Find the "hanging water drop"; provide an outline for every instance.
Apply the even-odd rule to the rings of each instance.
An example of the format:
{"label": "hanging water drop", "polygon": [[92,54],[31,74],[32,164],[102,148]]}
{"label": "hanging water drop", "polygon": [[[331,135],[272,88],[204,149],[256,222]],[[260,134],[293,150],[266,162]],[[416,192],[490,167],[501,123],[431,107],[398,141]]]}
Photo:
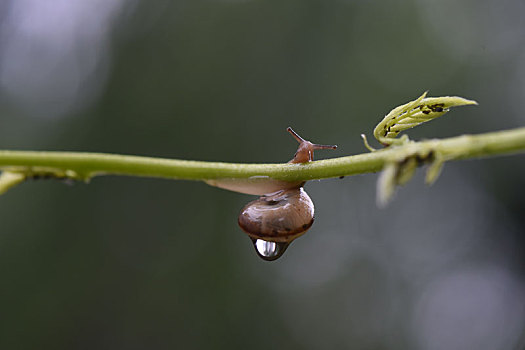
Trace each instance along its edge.
{"label": "hanging water drop", "polygon": [[277,242],[267,241],[260,239],[252,239],[253,243],[258,256],[264,260],[268,261],[272,261],[277,259],[283,255],[289,245],[289,242]]}

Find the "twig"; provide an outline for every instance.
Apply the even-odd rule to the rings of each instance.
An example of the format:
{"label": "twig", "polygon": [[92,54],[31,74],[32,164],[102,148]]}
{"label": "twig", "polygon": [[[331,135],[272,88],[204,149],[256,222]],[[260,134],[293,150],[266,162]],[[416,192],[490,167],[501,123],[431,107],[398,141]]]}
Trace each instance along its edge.
{"label": "twig", "polygon": [[454,106],[476,103],[457,97],[426,98],[425,94],[419,98],[393,110],[376,127],[374,134],[379,141],[388,147],[377,151],[369,146],[370,153],[316,161],[303,164],[247,164],[195,161],[97,153],[67,152],[0,151],[0,168],[3,172],[0,178],[0,194],[26,179],[35,178],[56,178],[70,180],[88,181],[95,176],[108,175],[117,175],[205,181],[212,185],[247,193],[260,193],[250,187],[274,183],[277,188],[292,186],[308,180],[329,178],[376,172],[386,169],[379,182],[379,202],[384,204],[391,196],[396,186],[407,182],[411,177],[416,167],[424,163],[430,163],[427,179],[428,184],[435,181],[445,161],[525,152],[525,127],[521,128],[475,135],[467,135],[443,139],[435,139],[418,142],[410,141],[406,137],[395,139],[399,132],[442,115]]}

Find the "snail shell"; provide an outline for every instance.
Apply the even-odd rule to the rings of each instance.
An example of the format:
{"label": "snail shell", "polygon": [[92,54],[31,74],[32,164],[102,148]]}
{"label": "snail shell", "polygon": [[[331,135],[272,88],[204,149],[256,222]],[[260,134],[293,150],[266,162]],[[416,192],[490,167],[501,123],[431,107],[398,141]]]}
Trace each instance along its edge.
{"label": "snail shell", "polygon": [[242,230],[246,232],[252,239],[260,239],[273,242],[290,242],[305,233],[312,225],[314,221],[314,206],[312,201],[302,187],[294,189],[279,191],[273,194],[263,196],[249,203],[242,209],[238,219],[238,223]]}

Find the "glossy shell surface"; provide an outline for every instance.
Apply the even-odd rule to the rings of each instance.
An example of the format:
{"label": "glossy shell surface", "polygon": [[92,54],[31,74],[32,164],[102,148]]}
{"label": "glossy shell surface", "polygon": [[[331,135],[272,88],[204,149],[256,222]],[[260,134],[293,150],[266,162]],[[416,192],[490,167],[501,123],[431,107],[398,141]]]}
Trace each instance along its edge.
{"label": "glossy shell surface", "polygon": [[290,242],[294,239],[303,234],[310,228],[314,220],[314,206],[312,201],[302,187],[298,188],[279,191],[273,194],[265,195],[256,200],[249,203],[242,209],[238,219],[239,226],[253,239],[262,239],[267,241],[280,242]]}

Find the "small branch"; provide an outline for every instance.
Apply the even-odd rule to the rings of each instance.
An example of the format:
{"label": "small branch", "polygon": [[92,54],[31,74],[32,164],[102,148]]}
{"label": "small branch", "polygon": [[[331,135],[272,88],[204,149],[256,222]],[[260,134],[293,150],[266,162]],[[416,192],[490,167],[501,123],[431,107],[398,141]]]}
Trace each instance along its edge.
{"label": "small branch", "polygon": [[293,182],[353,175],[380,171],[388,163],[398,159],[405,159],[411,155],[435,153],[439,154],[443,161],[525,152],[525,128],[474,135],[467,135],[444,139],[437,139],[418,142],[409,142],[400,146],[391,146],[381,150],[369,153],[324,160],[303,164],[246,164],[179,160],[111,154],[69,152],[0,151],[0,169],[7,172],[23,174],[28,178],[39,176],[55,177],[87,181],[95,176],[106,175],[119,175],[194,180],[235,179],[265,178]]}

